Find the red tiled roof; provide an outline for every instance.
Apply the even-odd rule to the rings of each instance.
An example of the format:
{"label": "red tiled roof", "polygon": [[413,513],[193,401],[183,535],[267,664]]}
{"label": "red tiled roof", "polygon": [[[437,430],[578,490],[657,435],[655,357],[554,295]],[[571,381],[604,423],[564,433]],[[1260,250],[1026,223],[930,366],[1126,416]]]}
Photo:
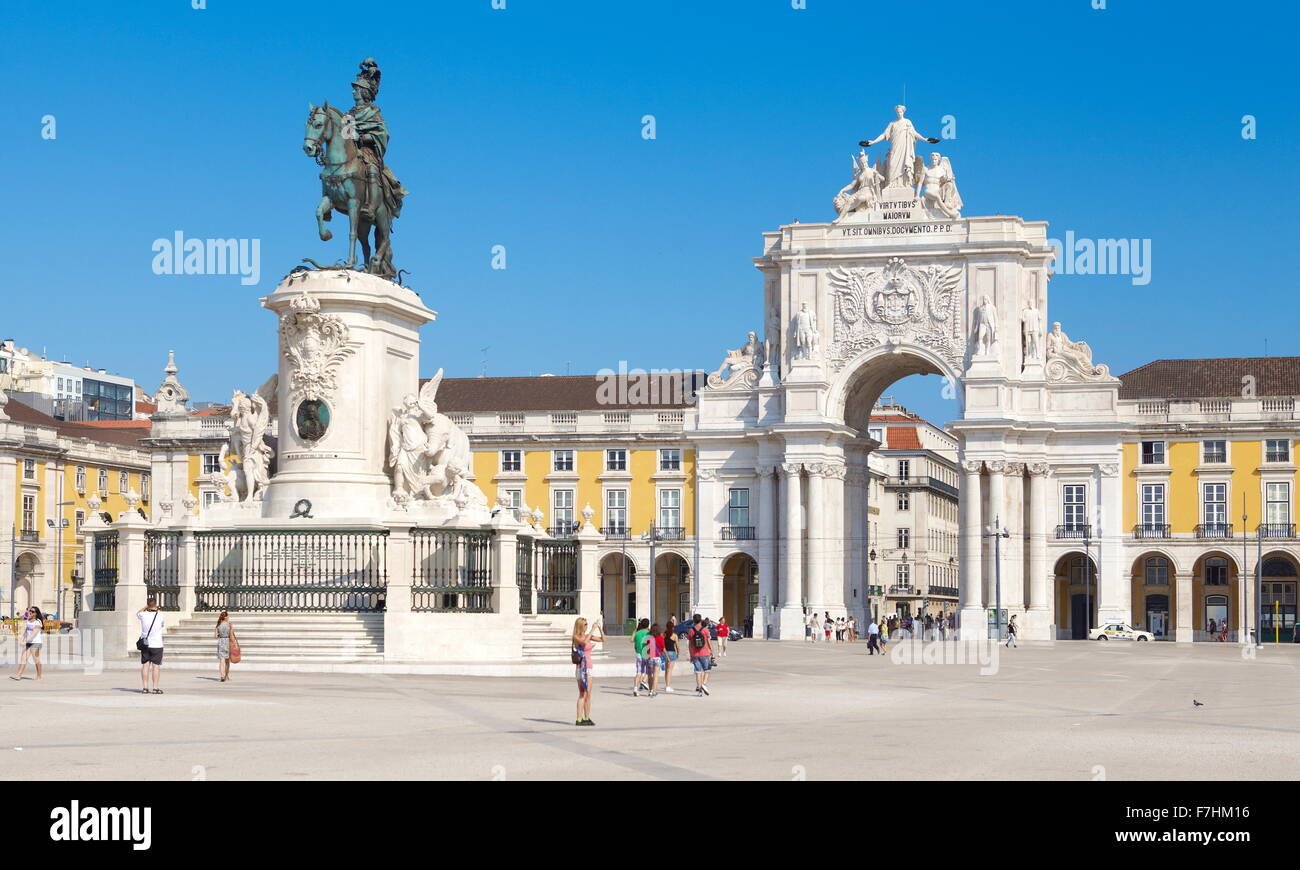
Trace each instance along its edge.
{"label": "red tiled roof", "polygon": [[885,434],[886,440],[885,448],[890,449],[921,449],[922,445],[916,427],[891,426]]}
{"label": "red tiled roof", "polygon": [[[24,424],[52,428],[65,437],[79,438],[133,448],[141,448],[140,440],[150,435],[148,421],[123,421],[71,422],[59,421],[11,397],[3,410],[13,421]],[[128,425],[118,426],[111,425],[119,422]]]}
{"label": "red tiled roof", "polygon": [[[688,374],[675,376],[664,376],[657,384],[657,401],[628,403],[627,396],[607,395],[612,389],[605,380],[594,375],[474,378],[445,378],[439,387],[436,399],[440,412],[572,411],[641,408],[681,408],[691,404],[689,392],[693,377],[702,388],[704,376]],[[623,390],[638,389],[649,381],[642,379],[639,383],[629,376]],[[601,401],[605,398],[624,401]]]}
{"label": "red tiled roof", "polygon": [[1120,375],[1119,399],[1164,399],[1225,398],[1242,396],[1249,385],[1255,396],[1300,396],[1300,357],[1246,357],[1238,358],[1163,359],[1152,362]]}

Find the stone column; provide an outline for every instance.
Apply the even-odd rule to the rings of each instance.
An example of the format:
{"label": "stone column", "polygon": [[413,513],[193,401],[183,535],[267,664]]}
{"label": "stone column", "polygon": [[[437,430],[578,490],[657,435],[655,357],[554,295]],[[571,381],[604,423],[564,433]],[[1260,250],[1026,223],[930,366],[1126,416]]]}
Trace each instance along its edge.
{"label": "stone column", "polygon": [[825,608],[835,617],[845,616],[847,612],[845,604],[845,579],[847,555],[853,545],[850,536],[846,534],[845,481],[847,469],[843,463],[827,463],[822,467],[825,476],[826,502],[829,508],[824,514],[822,525],[824,532],[823,556],[824,560],[822,601]]}
{"label": "stone column", "polygon": [[786,462],[779,467],[782,482],[781,499],[782,505],[779,544],[781,551],[781,609],[778,627],[780,639],[800,639],[803,633],[802,596],[802,509],[801,464]]}
{"label": "stone column", "polygon": [[[4,583],[0,596],[5,604],[1,616],[16,616],[12,595],[16,587],[16,566],[12,532],[17,526],[17,460],[13,454],[1,454],[0,459],[0,567],[0,583]],[[0,435],[5,432],[6,418],[0,402]],[[19,424],[9,424],[14,431]]]}
{"label": "stone column", "polygon": [[1002,570],[1002,589],[1004,606],[1012,613],[1020,614],[1020,622],[1025,620],[1024,612],[1026,603],[1025,578],[1026,525],[1024,511],[1024,480],[1025,466],[1024,462],[1010,461],[1006,463],[1005,475],[1007,481],[1004,502],[1003,526],[1010,531],[1011,537],[1003,541],[1002,549],[1004,560]]}
{"label": "stone column", "polygon": [[[516,573],[517,534],[518,524],[510,511],[500,509],[492,519],[491,526],[494,532],[491,548],[493,603],[495,613],[513,616],[519,614],[520,596]],[[579,587],[578,613],[586,613],[582,606],[582,588],[584,580],[580,562],[577,566]],[[580,535],[588,529],[584,526]]]}
{"label": "stone column", "polygon": [[[987,570],[984,580],[986,609],[996,607],[1000,602],[1002,609],[1007,609],[1008,573],[1005,569],[1008,561],[1008,539],[995,541],[991,538],[983,539],[987,554]],[[987,460],[984,465],[988,475],[988,508],[980,529],[982,533],[985,526],[995,526],[998,531],[1008,527],[1006,503],[1005,478],[1006,462],[1001,460]],[[1000,563],[995,563],[999,550],[1001,555]]]}
{"label": "stone column", "polygon": [[758,541],[758,558],[760,591],[759,606],[753,616],[755,638],[764,638],[768,636],[767,627],[774,624],[774,614],[778,607],[777,567],[775,550],[779,532],[779,519],[776,504],[776,468],[770,465],[763,465],[755,469],[759,478],[758,509],[755,531]]}
{"label": "stone column", "polygon": [[806,467],[808,475],[807,520],[807,607],[810,612],[826,613],[825,573],[827,526],[825,515],[825,484],[826,466],[820,463],[813,463]]}
{"label": "stone column", "polygon": [[1052,583],[1047,553],[1048,524],[1047,485],[1048,464],[1044,462],[1032,462],[1026,467],[1030,476],[1029,493],[1029,549],[1028,568],[1030,573],[1029,592],[1029,610],[1027,616],[1026,639],[1053,639],[1051,628],[1053,621],[1050,596]]}
{"label": "stone column", "polygon": [[[601,613],[601,584],[599,547],[602,538],[598,530],[589,522],[583,526],[575,537],[578,545],[578,580],[579,586],[578,613],[593,622]],[[640,589],[638,585],[638,609],[642,604]],[[518,604],[518,597],[516,593],[516,613]],[[620,586],[620,595],[624,594]]]}
{"label": "stone column", "polygon": [[987,637],[987,619],[983,607],[983,573],[982,555],[983,545],[981,515],[981,471],[984,464],[979,460],[962,460],[963,475],[959,506],[961,513],[959,548],[960,574],[959,578],[960,634],[961,639],[978,639]]}
{"label": "stone column", "polygon": [[1190,571],[1176,574],[1172,581],[1174,588],[1174,603],[1172,616],[1174,620],[1174,642],[1193,642],[1195,627],[1193,620],[1193,576]]}
{"label": "stone column", "polygon": [[1102,464],[1098,469],[1100,479],[1097,521],[1094,529],[1098,575],[1097,582],[1097,608],[1094,626],[1102,621],[1131,622],[1131,574],[1124,564],[1123,551],[1122,494],[1120,484],[1118,464]]}
{"label": "stone column", "polygon": [[[696,500],[697,504],[697,564],[692,565],[692,591],[696,612],[717,619],[721,613],[723,580],[720,567],[714,558],[713,545],[718,526],[715,503],[717,480],[717,470],[708,468],[697,468]],[[653,576],[655,568],[652,564],[650,571]],[[641,593],[638,583],[638,601]]]}
{"label": "stone column", "polygon": [[196,606],[197,548],[197,542],[193,528],[183,528],[177,549],[178,619],[184,619],[192,615]]}

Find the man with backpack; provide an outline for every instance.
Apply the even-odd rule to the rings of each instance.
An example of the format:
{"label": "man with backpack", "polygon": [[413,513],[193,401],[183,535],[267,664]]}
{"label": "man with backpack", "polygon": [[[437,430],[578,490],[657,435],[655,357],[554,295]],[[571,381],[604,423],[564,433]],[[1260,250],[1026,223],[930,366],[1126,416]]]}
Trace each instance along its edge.
{"label": "man with backpack", "polygon": [[712,656],[713,655],[709,630],[703,623],[701,615],[697,613],[692,618],[693,625],[688,631],[686,636],[688,648],[696,679],[696,695],[701,697],[710,695],[707,685]]}

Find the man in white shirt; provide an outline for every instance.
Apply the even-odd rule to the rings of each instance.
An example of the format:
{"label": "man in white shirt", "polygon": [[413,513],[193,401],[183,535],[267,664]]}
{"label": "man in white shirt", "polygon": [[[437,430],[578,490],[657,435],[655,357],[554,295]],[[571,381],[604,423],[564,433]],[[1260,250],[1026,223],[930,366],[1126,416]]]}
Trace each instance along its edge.
{"label": "man in white shirt", "polygon": [[879,651],[883,656],[883,651],[879,648],[880,632],[879,626],[873,619],[868,625],[867,629],[868,635],[868,645],[869,655],[874,655]]}
{"label": "man in white shirt", "polygon": [[161,666],[163,657],[163,632],[165,625],[165,617],[158,608],[157,599],[150,596],[145,607],[137,613],[140,624],[140,642],[136,645],[141,646],[141,677],[143,694],[150,694],[149,681],[151,676],[153,685],[152,694],[163,694],[159,687]]}

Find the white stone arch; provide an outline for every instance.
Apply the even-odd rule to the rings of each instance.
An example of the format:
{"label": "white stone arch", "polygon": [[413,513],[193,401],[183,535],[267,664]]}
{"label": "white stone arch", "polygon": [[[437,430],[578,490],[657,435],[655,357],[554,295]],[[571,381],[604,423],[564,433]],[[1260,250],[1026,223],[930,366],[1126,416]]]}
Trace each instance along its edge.
{"label": "white stone arch", "polygon": [[846,363],[840,371],[833,376],[824,411],[826,417],[848,424],[846,417],[846,406],[850,397],[859,392],[874,392],[877,398],[891,384],[900,379],[915,374],[937,374],[951,382],[955,393],[959,418],[964,412],[964,395],[960,373],[955,370],[947,360],[925,347],[909,344],[881,345],[867,349]]}
{"label": "white stone arch", "polygon": [[1185,569],[1181,566],[1170,549],[1160,546],[1147,546],[1139,553],[1135,555],[1130,566],[1130,577],[1140,578],[1144,576],[1145,566],[1145,560],[1152,556],[1159,556],[1165,558],[1169,563],[1171,583],[1175,577],[1184,576],[1191,571],[1191,567]]}
{"label": "white stone arch", "polygon": [[34,604],[40,606],[38,590],[41,586],[40,581],[44,574],[44,561],[39,553],[31,551],[19,552],[14,563],[14,601],[15,613],[20,615],[23,609]]}

